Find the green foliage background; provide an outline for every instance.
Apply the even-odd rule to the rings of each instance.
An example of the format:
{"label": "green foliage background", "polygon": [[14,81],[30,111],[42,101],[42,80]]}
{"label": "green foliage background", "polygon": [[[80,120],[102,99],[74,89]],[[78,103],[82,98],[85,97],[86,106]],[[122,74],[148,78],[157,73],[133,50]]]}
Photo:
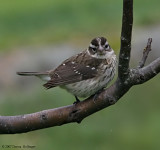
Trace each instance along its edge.
{"label": "green foliage background", "polygon": [[[117,104],[101,111],[87,118],[80,124],[69,124],[59,127],[45,129],[23,134],[11,135],[0,135],[0,150],[2,145],[35,145],[37,150],[52,149],[75,149],[79,150],[83,149],[102,150],[113,150],[117,149],[121,150],[148,150],[152,149],[157,150],[160,148],[159,138],[160,140],[160,120],[159,116],[160,112],[160,99],[159,88],[160,78],[158,76],[142,85],[133,87]],[[113,1],[111,0],[101,0],[97,1],[89,0],[84,1],[80,0],[72,1],[74,0],[33,0],[16,0],[12,1],[6,0],[4,1],[0,0],[0,51],[4,53],[8,53],[18,46],[39,45],[60,44],[64,42],[70,43],[74,43],[78,45],[84,44],[86,39],[90,39],[98,35],[107,36],[110,42],[115,48],[119,49],[119,40],[121,27],[122,7],[122,0]],[[7,93],[8,96],[0,100],[0,115],[16,115],[30,113],[42,110],[71,104],[75,98],[63,90],[56,88],[47,92],[37,86],[34,91],[25,92]],[[159,4],[160,4],[159,0],[135,0],[134,23],[134,27],[142,26],[141,27],[159,23],[160,13]]]}
{"label": "green foliage background", "polygon": [[[89,0],[84,1],[84,0],[45,0],[22,0],[24,1],[19,0],[9,1],[10,0],[3,1],[1,0],[0,11],[0,40],[1,50],[5,48],[10,48],[14,46],[34,44],[49,44],[55,42],[70,41],[74,40],[78,41],[87,38],[91,38],[95,35],[108,35],[114,38],[120,33],[122,10],[122,0],[118,0],[114,1],[110,0],[101,0],[97,1]],[[140,0],[142,1],[135,0],[135,6],[134,4],[135,12],[134,23],[137,25],[147,25],[159,22],[160,13],[159,12],[159,0],[153,0],[152,3],[148,0]]]}

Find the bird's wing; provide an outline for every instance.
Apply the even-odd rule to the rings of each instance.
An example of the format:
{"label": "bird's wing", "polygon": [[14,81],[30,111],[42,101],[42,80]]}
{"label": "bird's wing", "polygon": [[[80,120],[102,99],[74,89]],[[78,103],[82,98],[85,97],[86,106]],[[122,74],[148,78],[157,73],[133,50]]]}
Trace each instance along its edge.
{"label": "bird's wing", "polygon": [[80,64],[74,61],[75,62],[72,62],[68,60],[67,60],[63,63],[53,71],[50,71],[49,76],[50,74],[51,80],[49,81],[43,86],[47,88],[48,89],[57,86],[69,84],[77,82],[88,79],[95,77],[97,74],[97,69],[95,67],[91,66],[87,66],[84,64]]}

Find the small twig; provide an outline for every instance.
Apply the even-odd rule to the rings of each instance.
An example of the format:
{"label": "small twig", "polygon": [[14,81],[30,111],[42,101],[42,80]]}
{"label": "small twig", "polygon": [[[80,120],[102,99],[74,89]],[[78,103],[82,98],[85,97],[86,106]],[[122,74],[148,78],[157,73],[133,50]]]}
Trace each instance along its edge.
{"label": "small twig", "polygon": [[149,53],[151,50],[151,48],[152,38],[148,38],[148,42],[146,47],[144,49],[142,58],[140,62],[139,63],[138,69],[139,68],[143,68],[144,66]]}

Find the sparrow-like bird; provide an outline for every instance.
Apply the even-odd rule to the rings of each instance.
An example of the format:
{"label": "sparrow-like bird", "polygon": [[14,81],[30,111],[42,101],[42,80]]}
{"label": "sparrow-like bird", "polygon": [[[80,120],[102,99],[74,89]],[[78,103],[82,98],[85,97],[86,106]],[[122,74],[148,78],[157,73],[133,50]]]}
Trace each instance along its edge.
{"label": "sparrow-like bird", "polygon": [[116,72],[116,64],[117,60],[114,51],[110,46],[107,41],[106,38],[102,37],[97,37],[99,38],[94,38],[91,42],[88,48],[80,53],[71,57],[66,60],[60,65],[55,69],[44,72],[17,72],[18,75],[31,76],[37,76],[46,81],[48,82],[43,85],[43,86],[48,89],[58,86],[65,89],[76,97],[77,102],[79,102],[78,97],[88,97],[94,94],[95,94],[102,89],[107,86],[107,85],[113,78]]}

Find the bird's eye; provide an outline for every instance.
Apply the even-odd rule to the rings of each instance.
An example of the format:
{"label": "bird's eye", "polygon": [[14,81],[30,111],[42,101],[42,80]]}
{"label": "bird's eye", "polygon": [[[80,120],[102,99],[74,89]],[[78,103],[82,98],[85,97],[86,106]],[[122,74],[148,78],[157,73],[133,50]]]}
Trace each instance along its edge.
{"label": "bird's eye", "polygon": [[96,52],[96,47],[92,47],[92,51],[95,52]]}
{"label": "bird's eye", "polygon": [[108,48],[109,47],[108,43],[106,46],[105,44],[105,48]]}

